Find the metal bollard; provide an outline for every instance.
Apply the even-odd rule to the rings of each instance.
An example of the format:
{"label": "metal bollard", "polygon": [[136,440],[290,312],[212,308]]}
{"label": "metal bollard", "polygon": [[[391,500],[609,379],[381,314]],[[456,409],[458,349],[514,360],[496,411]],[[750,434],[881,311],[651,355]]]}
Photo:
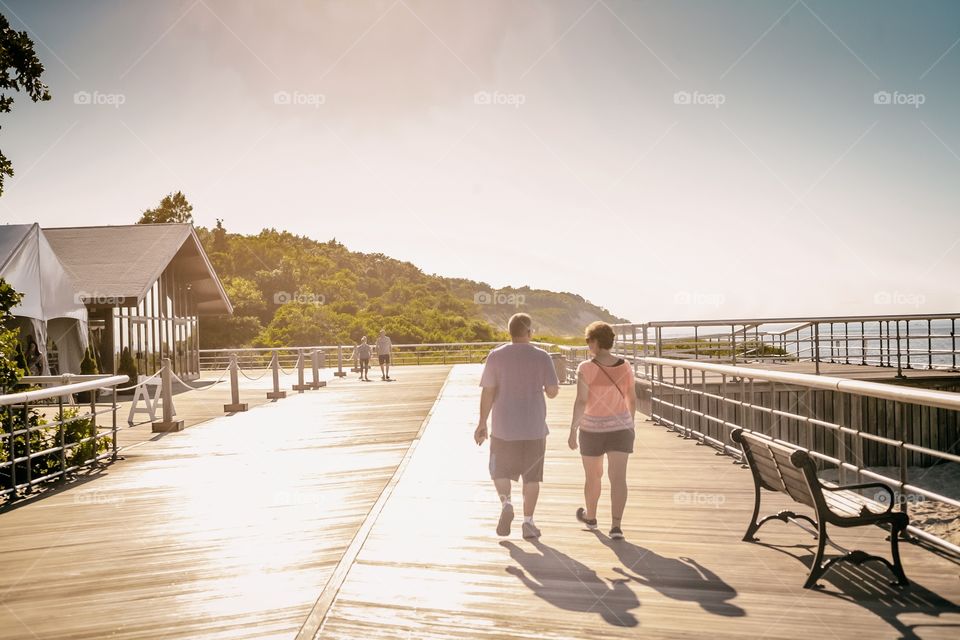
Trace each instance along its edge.
{"label": "metal bollard", "polygon": [[239,368],[237,360],[237,356],[234,352],[230,357],[230,362],[229,366],[230,374],[231,396],[231,404],[224,404],[224,412],[230,413],[234,412],[248,411],[248,403],[240,403],[238,380],[238,372]]}
{"label": "metal bollard", "polygon": [[266,394],[267,399],[272,400],[282,399],[286,397],[286,392],[280,390],[279,383],[279,368],[278,355],[276,351],[273,351],[272,359],[270,365],[272,369],[273,390]]}
{"label": "metal bollard", "polygon": [[338,366],[337,371],[333,373],[337,377],[346,377],[346,372],[343,371],[343,349],[342,345],[338,345]]}
{"label": "metal bollard", "polygon": [[320,360],[320,352],[316,349],[311,353],[312,373],[312,380],[311,387],[314,389],[318,389],[326,386],[326,381],[322,381],[319,376]]}
{"label": "metal bollard", "polygon": [[298,349],[297,372],[298,370],[298,383],[293,386],[293,390],[297,391],[301,393],[304,391],[313,389],[313,385],[305,383],[304,366],[305,368],[304,356],[303,349]]}
{"label": "metal bollard", "polygon": [[176,420],[176,415],[172,397],[172,365],[169,358],[164,358],[161,379],[161,391],[163,415],[162,416],[162,421],[152,423],[152,432],[173,432],[180,431],[184,428],[184,424],[183,420]]}

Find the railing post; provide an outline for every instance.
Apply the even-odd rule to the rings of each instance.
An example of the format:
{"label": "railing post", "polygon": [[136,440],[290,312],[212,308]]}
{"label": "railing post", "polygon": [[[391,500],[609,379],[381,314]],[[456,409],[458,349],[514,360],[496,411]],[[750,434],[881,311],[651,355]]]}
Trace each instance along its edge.
{"label": "railing post", "polygon": [[230,371],[231,398],[231,402],[223,406],[224,412],[228,413],[235,412],[242,412],[248,410],[248,403],[240,403],[238,380],[238,373],[239,367],[236,353],[230,353],[230,362],[228,366]]}
{"label": "railing post", "polygon": [[861,320],[861,349],[862,353],[861,355],[862,365],[867,365],[867,342],[865,330],[865,322]]}
{"label": "railing post", "polygon": [[280,390],[279,381],[279,366],[278,353],[275,349],[272,354],[272,357],[270,365],[272,370],[273,389],[266,394],[267,399],[272,400],[282,399],[286,397],[286,392]]}
{"label": "railing post", "polygon": [[951,317],[951,330],[950,334],[951,338],[952,366],[954,370],[957,368],[956,357],[957,353],[956,344],[956,319]]}
{"label": "railing post", "polygon": [[297,391],[300,393],[307,390],[311,390],[313,386],[305,382],[305,361],[303,349],[299,347],[298,352],[297,366],[298,378],[298,383],[293,386],[293,390]]}
{"label": "railing post", "polygon": [[111,395],[112,401],[112,423],[111,427],[112,435],[112,460],[115,461],[118,459],[118,445],[117,438],[118,434],[117,419],[117,398],[116,387],[116,383],[113,387],[113,391]]}
{"label": "railing post", "polygon": [[162,360],[163,366],[161,376],[162,421],[152,423],[152,432],[173,432],[180,431],[184,428],[184,424],[183,420],[176,420],[176,415],[172,397],[172,367],[170,358],[165,358]]}
{"label": "railing post", "polygon": [[812,347],[815,366],[815,374],[820,376],[820,358],[819,335],[819,323],[815,322],[814,321],[812,335],[813,343]]}
{"label": "railing post", "polygon": [[334,372],[334,376],[342,378],[346,376],[346,372],[343,371],[343,349],[342,345],[338,345],[338,356],[337,354],[338,362],[337,370],[338,371]]}
{"label": "railing post", "polygon": [[319,374],[319,367],[320,353],[318,348],[315,348],[311,354],[312,380],[311,387],[315,390],[326,386],[326,382],[321,380]]}
{"label": "railing post", "polygon": [[731,345],[732,363],[734,366],[737,364],[736,345],[736,334],[735,325],[731,325]]}
{"label": "railing post", "polygon": [[905,377],[902,372],[901,349],[900,322],[898,318],[896,321],[896,348],[897,370],[896,379],[904,379]]}
{"label": "railing post", "polygon": [[[66,479],[66,464],[65,439],[64,417],[63,396],[58,396],[58,436],[60,451],[61,479]],[[96,447],[94,444],[94,451],[96,451]]]}

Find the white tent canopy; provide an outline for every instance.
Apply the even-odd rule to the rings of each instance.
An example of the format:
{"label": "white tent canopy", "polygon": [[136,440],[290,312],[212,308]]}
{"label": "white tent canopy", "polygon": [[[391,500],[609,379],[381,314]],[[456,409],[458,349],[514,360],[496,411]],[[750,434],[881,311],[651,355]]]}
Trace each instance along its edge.
{"label": "white tent canopy", "polygon": [[0,276],[24,297],[10,312],[20,320],[21,335],[32,334],[40,350],[43,360],[43,374],[50,374],[46,350],[47,341],[52,339],[57,349],[60,373],[77,372],[88,341],[87,325],[88,321],[87,310],[71,279],[41,230],[38,224],[0,226]]}

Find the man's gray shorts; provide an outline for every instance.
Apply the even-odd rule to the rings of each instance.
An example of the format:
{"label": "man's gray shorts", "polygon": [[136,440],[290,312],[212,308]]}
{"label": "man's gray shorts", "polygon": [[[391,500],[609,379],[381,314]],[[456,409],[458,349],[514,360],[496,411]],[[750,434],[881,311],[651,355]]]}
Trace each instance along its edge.
{"label": "man's gray shorts", "polygon": [[524,483],[535,482],[542,482],[545,452],[546,438],[530,440],[505,440],[495,437],[490,438],[490,450],[489,471],[492,479],[510,479],[516,482],[522,476]]}

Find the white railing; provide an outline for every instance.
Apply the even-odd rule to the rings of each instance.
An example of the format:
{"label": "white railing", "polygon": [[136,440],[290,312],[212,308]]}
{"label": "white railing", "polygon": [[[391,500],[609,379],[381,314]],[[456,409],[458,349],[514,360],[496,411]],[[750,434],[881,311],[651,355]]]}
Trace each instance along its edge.
{"label": "white railing", "polygon": [[[782,443],[806,449],[822,467],[835,469],[841,484],[847,475],[854,474],[859,482],[864,478],[883,482],[894,490],[901,510],[906,512],[913,496],[942,503],[960,512],[960,500],[910,483],[910,461],[933,460],[940,464],[960,464],[955,441],[942,450],[916,444],[908,416],[913,415],[912,406],[928,411],[936,409],[960,412],[960,394],[887,384],[799,373],[770,371],[746,367],[651,357],[640,359],[641,377],[649,384],[653,419],[684,436],[715,447],[725,453],[740,457],[741,451],[730,443],[729,434],[737,428],[764,434]],[[893,438],[866,431],[867,421],[858,406],[861,397],[895,402],[896,434]],[[867,469],[863,463],[865,446],[888,447],[895,453],[898,473],[895,477]],[[833,392],[839,411],[834,411],[832,420],[823,419],[807,402],[813,390]],[[960,546],[915,526],[909,526],[908,532],[931,543],[959,554]]]}
{"label": "white railing", "polygon": [[[31,376],[21,380],[25,383],[56,386],[0,395],[0,415],[3,427],[0,437],[0,496],[15,497],[22,493],[28,493],[38,484],[65,477],[81,469],[117,457],[117,438],[116,401],[106,408],[98,409],[95,394],[100,389],[116,387],[129,381],[127,376],[69,376]],[[56,407],[56,413],[50,421],[38,411],[38,407],[45,409]],[[82,393],[90,394],[89,402],[74,403],[74,397]],[[98,416],[110,413],[109,425],[99,425]]]}

